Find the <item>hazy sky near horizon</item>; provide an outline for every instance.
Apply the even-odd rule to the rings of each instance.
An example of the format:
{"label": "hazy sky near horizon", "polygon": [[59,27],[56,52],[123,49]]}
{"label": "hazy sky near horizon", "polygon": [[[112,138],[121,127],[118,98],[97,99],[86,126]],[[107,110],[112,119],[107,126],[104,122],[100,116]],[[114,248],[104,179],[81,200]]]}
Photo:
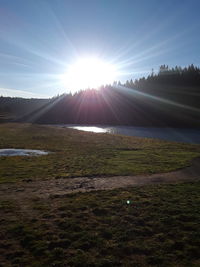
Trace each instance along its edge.
{"label": "hazy sky near horizon", "polygon": [[170,0],[166,1],[154,0],[37,0],[0,0],[0,95],[30,97],[50,97],[71,90],[63,87],[61,78],[71,64],[78,58],[90,56],[96,56],[118,67],[119,73],[117,80],[124,82],[128,79],[134,79],[150,73],[153,67],[156,71],[161,64],[186,66],[190,64],[200,65],[200,0]]}

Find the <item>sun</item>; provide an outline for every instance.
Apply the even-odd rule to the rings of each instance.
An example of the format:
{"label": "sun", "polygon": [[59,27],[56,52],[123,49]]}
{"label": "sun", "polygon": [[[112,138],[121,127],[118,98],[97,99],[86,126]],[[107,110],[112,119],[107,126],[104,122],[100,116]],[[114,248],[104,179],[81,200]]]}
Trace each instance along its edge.
{"label": "sun", "polygon": [[86,58],[81,58],[71,65],[69,67],[66,74],[64,76],[64,80],[65,86],[69,91],[74,92],[78,91],[82,89],[93,88],[97,88],[101,86],[101,85],[110,84],[116,79],[116,70],[115,66],[102,60],[98,58],[90,57]]}

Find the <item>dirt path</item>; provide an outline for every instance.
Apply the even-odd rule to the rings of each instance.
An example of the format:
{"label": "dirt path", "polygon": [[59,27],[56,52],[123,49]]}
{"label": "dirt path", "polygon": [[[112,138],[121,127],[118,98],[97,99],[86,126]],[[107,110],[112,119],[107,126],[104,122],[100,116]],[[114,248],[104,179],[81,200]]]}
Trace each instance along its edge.
{"label": "dirt path", "polygon": [[167,173],[147,175],[127,176],[103,177],[87,178],[89,177],[82,177],[66,179],[55,179],[40,181],[28,181],[20,182],[16,184],[0,184],[0,197],[6,196],[10,198],[19,199],[33,198],[34,197],[46,198],[53,195],[61,195],[73,193],[78,192],[84,192],[96,190],[108,190],[132,186],[139,186],[149,184],[175,183],[179,182],[200,180],[200,159],[198,158],[193,161],[190,167],[185,168],[177,171]]}

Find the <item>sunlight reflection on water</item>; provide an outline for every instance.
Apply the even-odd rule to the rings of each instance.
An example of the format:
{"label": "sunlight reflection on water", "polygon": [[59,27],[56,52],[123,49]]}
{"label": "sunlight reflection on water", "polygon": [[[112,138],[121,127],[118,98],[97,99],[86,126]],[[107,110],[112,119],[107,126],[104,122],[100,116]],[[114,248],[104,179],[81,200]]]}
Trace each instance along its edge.
{"label": "sunlight reflection on water", "polygon": [[92,126],[91,127],[89,126],[69,126],[69,128],[73,128],[74,129],[86,131],[98,133],[103,133],[108,132],[108,129]]}

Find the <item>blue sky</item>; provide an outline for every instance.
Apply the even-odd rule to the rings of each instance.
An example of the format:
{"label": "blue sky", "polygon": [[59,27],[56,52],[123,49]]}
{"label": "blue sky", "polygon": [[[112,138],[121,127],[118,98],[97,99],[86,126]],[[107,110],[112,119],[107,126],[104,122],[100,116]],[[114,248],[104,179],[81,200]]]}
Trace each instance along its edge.
{"label": "blue sky", "polygon": [[50,97],[67,91],[60,79],[72,63],[78,58],[85,56],[97,56],[106,61],[116,65],[120,71],[117,80],[124,82],[130,78],[134,79],[150,73],[153,67],[156,71],[161,64],[186,66],[192,63],[199,66],[200,62],[200,18],[199,14],[200,0],[170,0],[166,1],[156,0],[71,0],[0,0],[0,95],[31,97]]}

